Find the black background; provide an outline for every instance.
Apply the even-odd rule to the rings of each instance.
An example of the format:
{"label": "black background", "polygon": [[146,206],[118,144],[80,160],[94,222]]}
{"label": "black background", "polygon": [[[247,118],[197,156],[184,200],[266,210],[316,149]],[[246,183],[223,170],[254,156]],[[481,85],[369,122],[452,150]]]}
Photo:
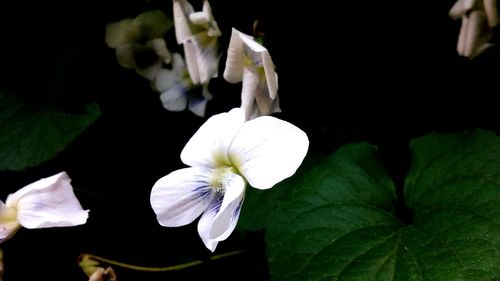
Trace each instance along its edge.
{"label": "black background", "polygon": [[[84,208],[92,210],[87,224],[81,227],[31,230],[21,229],[12,239],[3,244],[6,280],[87,280],[76,264],[79,253],[87,252],[130,263],[151,266],[171,265],[198,259],[206,260],[206,264],[188,270],[168,273],[141,273],[115,268],[121,280],[190,280],[201,277],[210,280],[268,280],[263,233],[235,233],[226,241],[219,244],[216,253],[245,249],[245,254],[213,262],[207,260],[210,255],[197,235],[196,223],[180,228],[163,228],[157,222],[149,203],[150,190],[157,179],[183,166],[178,156],[186,142],[204,121],[188,112],[172,113],[165,110],[145,79],[119,66],[111,49],[104,42],[105,24],[154,9],[162,9],[171,18],[171,1],[94,1],[42,2],[40,1],[18,1],[0,4],[0,86],[14,89],[30,100],[43,101],[56,86],[60,87],[65,103],[98,100],[102,113],[100,118],[55,158],[37,167],[20,172],[0,172],[0,197],[3,201],[8,194],[32,182],[65,170],[70,176],[76,193]],[[253,21],[258,19],[279,75],[279,92],[283,113],[275,115],[302,128],[311,139],[310,153],[330,153],[344,143],[366,140],[379,146],[384,163],[400,188],[410,163],[409,139],[434,131],[446,132],[481,128],[500,131],[497,97],[499,93],[498,48],[493,48],[473,61],[458,57],[455,50],[460,25],[446,16],[454,1],[344,1],[340,2],[296,1],[211,1],[212,9],[222,31],[220,75],[224,69],[226,51],[232,26],[250,35]],[[208,105],[207,117],[239,106],[240,85],[227,84],[221,77],[212,81],[210,88],[215,97]],[[172,29],[166,36],[169,50],[179,51]],[[53,76],[61,64],[66,66],[64,80],[58,80]],[[201,9],[201,1],[191,1],[197,10]]]}

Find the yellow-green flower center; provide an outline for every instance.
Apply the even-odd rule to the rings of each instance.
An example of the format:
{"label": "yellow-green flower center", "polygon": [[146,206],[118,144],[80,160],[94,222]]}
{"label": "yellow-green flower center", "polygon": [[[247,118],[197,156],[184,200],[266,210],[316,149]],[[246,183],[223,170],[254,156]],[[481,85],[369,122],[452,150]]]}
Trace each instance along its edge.
{"label": "yellow-green flower center", "polygon": [[231,174],[238,174],[238,173],[237,169],[231,166],[224,166],[214,170],[211,177],[209,182],[210,186],[215,190],[213,191],[224,193],[225,191],[225,187],[229,185],[231,179]]}

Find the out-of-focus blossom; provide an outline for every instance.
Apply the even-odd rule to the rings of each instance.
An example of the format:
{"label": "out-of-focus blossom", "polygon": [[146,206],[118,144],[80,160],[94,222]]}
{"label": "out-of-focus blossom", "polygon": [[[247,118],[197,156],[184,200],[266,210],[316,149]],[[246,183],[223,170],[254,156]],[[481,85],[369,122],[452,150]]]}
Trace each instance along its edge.
{"label": "out-of-focus blossom", "polygon": [[225,69],[223,77],[230,83],[237,83],[243,81],[241,99],[242,99],[241,108],[243,108],[247,119],[252,119],[259,116],[268,115],[280,111],[278,93],[278,77],[275,71],[275,68],[270,55],[267,49],[255,41],[254,38],[239,31],[233,28],[229,46]]}
{"label": "out-of-focus blossom", "polygon": [[88,210],[83,210],[79,202],[74,193],[68,176],[64,171],[53,176],[39,180],[22,188],[16,192],[8,196],[5,204],[0,200],[0,243],[10,238],[22,227],[30,229],[56,227],[76,226],[86,223],[88,216]]}
{"label": "out-of-focus blossom", "polygon": [[493,34],[493,28],[500,23],[500,19],[497,0],[458,0],[450,10],[449,15],[454,19],[461,19],[462,23],[457,46],[457,52],[462,56],[472,58],[477,56],[493,45],[490,41]]}
{"label": "out-of-focus blossom", "polygon": [[172,111],[182,111],[187,108],[196,115],[202,117],[205,115],[206,104],[212,97],[208,90],[208,84],[202,84],[202,94],[200,97],[196,97],[191,94],[191,90],[200,86],[194,85],[189,75],[183,59],[181,55],[175,52],[172,57],[172,68],[170,69],[162,68],[159,72],[155,84],[155,89],[162,94],[160,94],[160,98],[165,109]]}
{"label": "out-of-focus blossom", "polygon": [[213,17],[211,7],[207,0],[204,1],[203,8],[201,12],[195,12],[191,4],[186,0],[173,0],[173,8],[175,31],[177,42],[183,45],[188,71],[192,81],[195,84],[204,84],[208,83],[210,79],[218,76],[218,63],[219,59],[218,48],[218,38],[221,34],[217,24]]}
{"label": "out-of-focus blossom", "polygon": [[170,63],[171,59],[171,55],[163,38],[164,34],[172,27],[172,21],[166,17],[164,13],[158,10],[145,12],[141,14],[134,19],[125,19],[117,22],[111,23],[106,26],[106,43],[111,48],[116,49],[116,56],[119,64],[126,69],[135,69],[138,74],[153,82],[158,72],[162,67],[163,63]]}
{"label": "out-of-focus blossom", "polygon": [[181,153],[181,160],[190,167],[174,171],[157,181],[153,187],[151,194],[151,205],[157,216],[158,221],[162,226],[175,227],[187,225],[201,215],[198,225],[198,233],[208,250],[214,251],[218,243],[229,237],[237,223],[244,197],[247,182],[254,188],[269,189],[279,182],[293,175],[302,162],[308,150],[308,138],[304,132],[290,123],[268,116],[260,117],[246,122],[243,110],[238,108],[209,118],[188,142]]}

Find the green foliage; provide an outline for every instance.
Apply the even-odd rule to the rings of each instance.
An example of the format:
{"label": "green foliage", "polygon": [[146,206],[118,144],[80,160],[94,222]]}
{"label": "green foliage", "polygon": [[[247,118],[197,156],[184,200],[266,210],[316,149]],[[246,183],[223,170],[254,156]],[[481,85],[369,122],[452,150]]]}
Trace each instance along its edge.
{"label": "green foliage", "polygon": [[405,204],[412,210],[414,216],[410,224],[404,224],[398,219],[397,198],[394,185],[378,159],[376,147],[366,143],[346,145],[331,156],[297,174],[289,186],[294,190],[286,195],[282,194],[272,206],[267,224],[266,242],[270,269],[273,280],[498,280],[500,276],[500,198],[500,139],[490,132],[478,131],[470,134],[464,133],[447,135],[433,134],[413,140],[410,145],[413,155],[413,162],[404,187]]}
{"label": "green foliage", "polygon": [[64,112],[48,107],[33,109],[18,99],[10,95],[0,95],[0,170],[22,170],[26,168],[35,166],[53,157],[62,150],[90,125],[96,120],[100,113],[99,109],[96,103],[88,104],[81,113],[70,113]]}

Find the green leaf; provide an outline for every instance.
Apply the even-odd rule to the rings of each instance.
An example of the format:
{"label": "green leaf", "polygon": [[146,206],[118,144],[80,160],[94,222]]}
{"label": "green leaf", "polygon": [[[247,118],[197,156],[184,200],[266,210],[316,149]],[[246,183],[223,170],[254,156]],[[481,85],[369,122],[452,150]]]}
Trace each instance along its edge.
{"label": "green leaf", "polygon": [[48,108],[34,110],[29,107],[20,100],[8,95],[0,95],[0,170],[12,170],[16,171],[35,166],[45,161],[54,157],[57,153],[61,151],[97,119],[100,113],[99,109],[96,103],[92,103],[85,107],[84,111],[77,114],[72,114]]}
{"label": "green leaf", "polygon": [[415,215],[411,224],[402,224],[394,207],[397,200],[393,183],[377,159],[377,148],[365,143],[345,146],[316,166],[295,176],[306,180],[302,186],[294,187],[299,190],[283,198],[269,218],[266,239],[272,280],[498,280],[500,276],[500,197],[500,139],[492,133],[479,131],[472,134],[463,133],[447,135],[432,134],[412,141],[413,163],[405,184],[405,202]]}
{"label": "green leaf", "polygon": [[[296,191],[295,186],[302,186],[302,181],[306,179],[302,177],[292,177],[283,181],[272,188],[267,190],[261,190],[250,187],[246,189],[245,200],[237,226],[239,230],[257,231],[266,228],[268,217],[277,206],[280,199],[281,199],[290,193]],[[307,170],[318,161],[317,157],[312,158],[310,157],[306,159],[297,172],[300,174]]]}

